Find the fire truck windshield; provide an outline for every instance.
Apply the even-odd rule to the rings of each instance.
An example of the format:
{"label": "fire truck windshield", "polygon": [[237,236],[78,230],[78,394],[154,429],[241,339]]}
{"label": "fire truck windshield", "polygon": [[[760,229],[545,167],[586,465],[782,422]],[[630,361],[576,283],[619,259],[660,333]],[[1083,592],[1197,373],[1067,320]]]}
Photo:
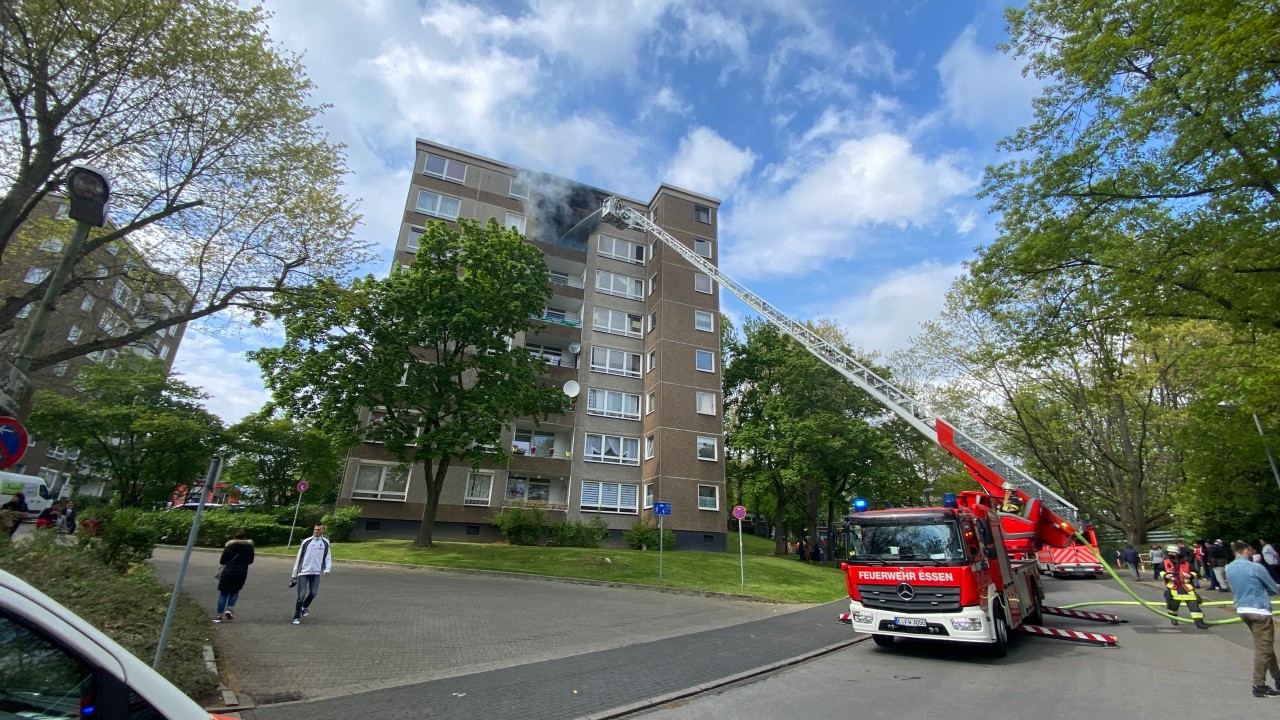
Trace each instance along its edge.
{"label": "fire truck windshield", "polygon": [[895,562],[913,560],[945,564],[967,561],[957,522],[953,519],[934,516],[916,519],[906,518],[877,518],[849,517],[846,543],[851,561],[868,561]]}

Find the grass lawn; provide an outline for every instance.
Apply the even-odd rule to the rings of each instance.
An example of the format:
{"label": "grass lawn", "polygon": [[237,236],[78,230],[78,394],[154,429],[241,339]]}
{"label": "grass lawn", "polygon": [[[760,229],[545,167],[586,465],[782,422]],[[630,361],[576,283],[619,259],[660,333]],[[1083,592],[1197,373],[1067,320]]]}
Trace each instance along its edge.
{"label": "grass lawn", "polygon": [[[663,579],[658,579],[659,552],[650,550],[571,548],[472,543],[440,542],[430,549],[415,548],[410,541],[383,540],[333,544],[333,556],[337,559],[374,561],[433,567],[480,569],[745,595],[776,602],[793,603],[821,603],[847,596],[842,574],[829,563],[822,565],[800,562],[794,557],[774,557],[772,540],[748,535],[743,537],[745,585],[740,584],[737,532],[728,533],[728,553],[684,551],[662,553]],[[280,546],[258,546],[259,553],[293,553]]]}

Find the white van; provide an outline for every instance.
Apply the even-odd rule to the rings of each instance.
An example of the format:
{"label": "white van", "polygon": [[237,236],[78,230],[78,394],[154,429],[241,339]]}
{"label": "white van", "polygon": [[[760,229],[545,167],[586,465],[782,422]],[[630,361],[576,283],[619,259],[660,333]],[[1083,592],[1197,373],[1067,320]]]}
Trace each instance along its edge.
{"label": "white van", "polygon": [[13,495],[20,492],[24,494],[29,511],[25,519],[28,522],[34,522],[40,512],[51,506],[55,499],[52,495],[46,482],[39,477],[0,471],[0,505],[7,503]]}

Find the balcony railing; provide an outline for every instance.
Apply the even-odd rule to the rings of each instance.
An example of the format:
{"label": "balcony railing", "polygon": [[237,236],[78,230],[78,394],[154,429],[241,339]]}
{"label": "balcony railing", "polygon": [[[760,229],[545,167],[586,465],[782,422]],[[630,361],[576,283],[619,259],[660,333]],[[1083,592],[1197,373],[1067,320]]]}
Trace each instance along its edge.
{"label": "balcony railing", "polygon": [[551,285],[564,286],[577,289],[584,289],[585,285],[581,278],[559,276],[555,275],[550,276]]}
{"label": "balcony railing", "polygon": [[564,316],[552,315],[546,312],[539,314],[532,315],[533,319],[551,323],[558,324],[573,328],[581,328],[582,324],[580,318],[569,316]]}
{"label": "balcony railing", "polygon": [[511,507],[537,507],[546,511],[563,512],[567,512],[569,504],[562,502],[541,501],[535,500],[509,499],[503,499],[501,506],[504,509]]}
{"label": "balcony railing", "polygon": [[542,359],[546,361],[549,366],[573,369],[577,368],[578,364],[576,359],[572,357],[545,355],[541,355]]}
{"label": "balcony railing", "polygon": [[588,247],[587,243],[566,238],[558,238],[546,235],[540,235],[534,239],[540,242],[560,246],[583,252],[587,251]]}

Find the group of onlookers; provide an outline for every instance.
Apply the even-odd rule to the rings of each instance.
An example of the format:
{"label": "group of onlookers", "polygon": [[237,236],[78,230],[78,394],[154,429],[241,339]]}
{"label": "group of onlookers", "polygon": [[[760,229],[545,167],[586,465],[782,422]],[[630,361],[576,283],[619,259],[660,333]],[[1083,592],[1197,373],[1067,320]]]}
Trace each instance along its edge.
{"label": "group of onlookers", "polygon": [[[76,528],[76,510],[71,500],[62,501],[60,500],[41,510],[33,523],[38,530],[50,528],[73,535]],[[9,501],[0,507],[0,520],[11,538],[15,534],[20,524],[30,512],[24,493],[19,492],[12,495]]]}
{"label": "group of onlookers", "polygon": [[805,561],[824,562],[827,558],[827,540],[825,537],[813,542],[809,538],[804,537],[792,545],[791,549],[801,561]]}

